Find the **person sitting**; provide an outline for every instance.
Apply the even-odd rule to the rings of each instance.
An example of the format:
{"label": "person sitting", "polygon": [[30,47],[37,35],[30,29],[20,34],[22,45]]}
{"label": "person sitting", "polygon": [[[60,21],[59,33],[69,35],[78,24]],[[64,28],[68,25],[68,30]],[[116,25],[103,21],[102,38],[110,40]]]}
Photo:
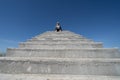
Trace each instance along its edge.
{"label": "person sitting", "polygon": [[62,30],[61,26],[59,22],[57,22],[55,29],[56,33],[57,32],[63,31]]}

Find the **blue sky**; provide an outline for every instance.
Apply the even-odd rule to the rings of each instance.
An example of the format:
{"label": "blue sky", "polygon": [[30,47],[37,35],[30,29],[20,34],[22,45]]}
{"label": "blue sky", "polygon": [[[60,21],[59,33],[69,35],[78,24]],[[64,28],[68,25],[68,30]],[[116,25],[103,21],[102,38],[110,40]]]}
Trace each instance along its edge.
{"label": "blue sky", "polygon": [[103,42],[105,48],[106,47],[110,48],[113,47],[120,47],[120,0],[0,0],[0,51],[4,51],[5,52],[7,47],[17,47],[19,42],[22,42],[46,31],[49,31],[54,30],[55,25],[58,20],[61,24],[63,29],[66,30],[72,31],[76,33],[80,34],[95,41]]}

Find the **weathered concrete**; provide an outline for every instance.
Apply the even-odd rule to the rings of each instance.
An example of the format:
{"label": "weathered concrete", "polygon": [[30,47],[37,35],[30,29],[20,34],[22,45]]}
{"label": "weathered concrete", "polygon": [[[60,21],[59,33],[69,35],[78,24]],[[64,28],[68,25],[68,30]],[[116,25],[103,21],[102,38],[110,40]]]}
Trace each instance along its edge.
{"label": "weathered concrete", "polygon": [[37,43],[33,42],[35,43],[30,42],[32,43],[28,42],[26,43],[21,43],[20,42],[19,47],[37,47],[37,48],[41,47],[45,48],[43,47],[56,47],[56,46],[61,48],[61,46],[68,47],[69,48],[71,46],[75,48],[85,48],[83,47],[88,48],[102,48],[103,47],[102,43],[91,43],[85,42],[87,43],[83,42],[85,43],[75,43],[77,44],[73,43],[64,43],[66,42],[62,43],[58,42],[60,43],[54,43],[48,42],[50,43],[43,43],[45,44],[41,43]]}
{"label": "weathered concrete", "polygon": [[[49,31],[37,36],[36,36],[31,39],[30,39],[25,42],[20,43],[18,48],[8,48],[7,51],[7,57],[1,57],[0,60],[0,80],[11,80],[33,80],[31,79],[38,80],[36,79],[43,80],[102,80],[100,79],[107,80],[119,80],[120,78],[120,53],[118,49],[116,48],[103,48],[103,44],[100,42],[94,42],[93,40],[89,39],[86,38],[81,35],[79,35],[69,31],[56,32],[52,31]],[[26,74],[23,77],[22,74]],[[15,76],[16,77],[11,77],[11,76]],[[33,76],[30,75],[32,74]],[[37,76],[40,75],[39,77]]]}
{"label": "weathered concrete", "polygon": [[102,44],[56,44],[58,45],[54,44],[21,44],[20,43],[19,48],[24,48],[31,49],[29,48],[34,49],[32,48],[37,49],[74,49],[87,48],[102,48]]}
{"label": "weathered concrete", "polygon": [[38,45],[43,44],[55,44],[53,45],[62,44],[70,44],[68,45],[72,44],[70,45],[76,44],[74,45],[79,44],[97,44],[102,45],[104,43],[100,42],[81,42],[77,40],[73,42],[68,41],[70,40],[65,41],[63,40],[64,41],[58,40],[51,40],[53,41],[46,40],[48,41],[42,40],[44,41],[36,42],[20,42],[19,45],[21,44],[25,44],[23,45],[28,44],[35,44],[33,45],[38,44],[36,45],[40,44]]}
{"label": "weathered concrete", "polygon": [[120,58],[120,54],[118,50],[119,49],[110,48],[112,49],[103,48],[105,49],[101,48],[97,48],[89,49],[91,48],[85,49],[19,49],[21,48],[17,49],[11,49],[11,48],[7,50],[7,54],[8,52],[7,56],[15,57],[19,56],[20,57],[49,57],[64,58]]}
{"label": "weathered concrete", "polygon": [[0,74],[0,80],[120,80],[120,77],[118,76],[97,76],[95,75],[96,76],[92,75],[56,75],[50,74],[52,75],[48,74],[50,75],[35,74]]}
{"label": "weathered concrete", "polygon": [[0,64],[1,68],[0,72],[5,73],[10,73],[17,74],[15,73],[20,74],[20,73],[29,74],[27,73],[32,74],[32,73],[35,74],[66,74],[83,75],[99,75],[116,76],[120,76],[120,59],[96,59],[98,58],[94,59],[88,59],[90,58],[82,59],[77,59],[63,58],[65,59],[61,58],[48,58],[50,59],[44,58],[35,57],[31,58],[26,58],[22,57],[24,58],[15,57],[15,58],[8,57],[6,58],[0,58]]}
{"label": "weathered concrete", "polygon": [[52,42],[50,43],[54,42],[52,43],[56,42],[60,43],[58,42],[62,43],[66,43],[67,42],[72,43],[76,42],[75,43],[79,42],[77,43],[85,42],[89,42],[89,43],[94,41],[90,40],[85,40],[87,41],[83,40],[85,41],[75,40],[44,40],[46,39],[36,40],[28,39],[27,42],[30,42],[35,43],[33,42],[42,43],[48,43]]}

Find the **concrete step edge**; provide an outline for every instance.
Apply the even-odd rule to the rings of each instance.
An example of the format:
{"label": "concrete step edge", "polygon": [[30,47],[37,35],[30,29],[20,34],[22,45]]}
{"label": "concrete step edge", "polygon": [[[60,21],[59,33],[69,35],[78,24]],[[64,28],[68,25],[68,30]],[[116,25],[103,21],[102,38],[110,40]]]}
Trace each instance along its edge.
{"label": "concrete step edge", "polygon": [[43,58],[39,57],[0,57],[1,62],[2,61],[6,61],[4,60],[9,61],[36,61],[34,62],[43,61],[47,62],[45,61],[49,62],[48,61],[52,62],[56,62],[54,61],[59,62],[65,62],[63,61],[70,62],[120,62],[120,58],[53,58],[41,57]]}
{"label": "concrete step edge", "polygon": [[40,74],[0,74],[0,80],[120,80],[120,76],[108,76],[94,75],[61,75],[51,74],[47,75],[46,73],[46,75]]}

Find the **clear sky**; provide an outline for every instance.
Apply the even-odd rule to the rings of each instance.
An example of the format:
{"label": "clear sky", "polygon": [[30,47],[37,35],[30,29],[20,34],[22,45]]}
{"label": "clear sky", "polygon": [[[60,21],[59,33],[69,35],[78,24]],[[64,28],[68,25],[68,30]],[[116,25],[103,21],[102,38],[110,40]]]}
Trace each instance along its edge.
{"label": "clear sky", "polygon": [[62,27],[64,30],[68,30],[82,35],[95,41],[103,42],[105,48],[106,47],[110,48],[113,47],[120,47],[120,0],[0,0],[0,51],[6,51],[6,48],[9,47],[17,47],[19,42],[22,42],[46,31],[49,31],[54,30],[55,25],[58,20],[61,23]]}

